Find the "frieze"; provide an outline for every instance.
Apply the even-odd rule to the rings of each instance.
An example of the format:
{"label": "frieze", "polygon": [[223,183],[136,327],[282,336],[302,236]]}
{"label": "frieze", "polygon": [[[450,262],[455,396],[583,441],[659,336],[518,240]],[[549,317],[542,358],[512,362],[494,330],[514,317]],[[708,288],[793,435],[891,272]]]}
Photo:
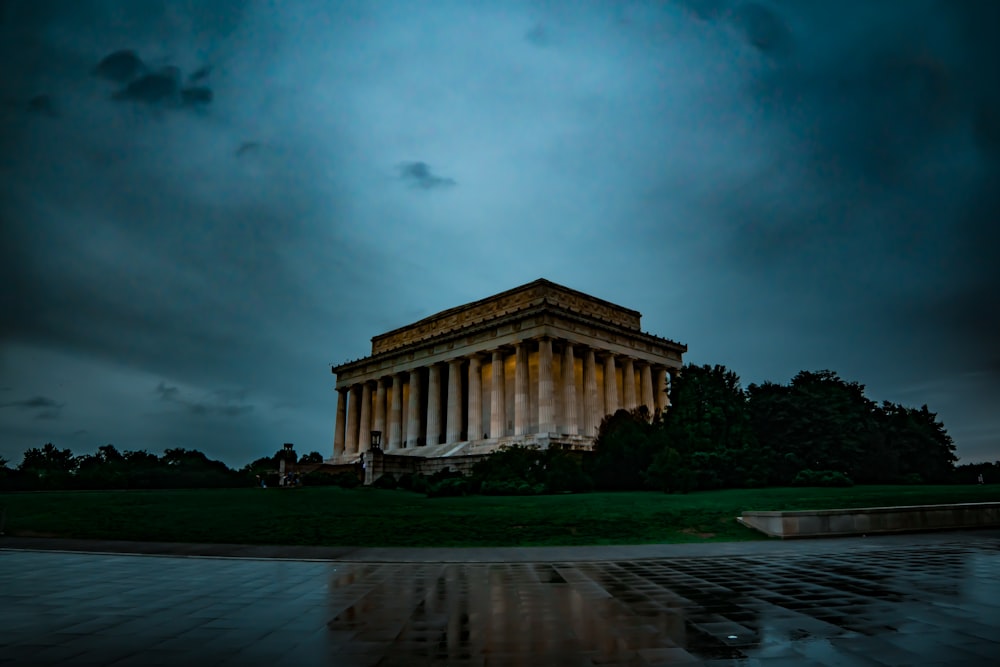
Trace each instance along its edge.
{"label": "frieze", "polygon": [[539,305],[546,304],[636,331],[640,331],[640,313],[567,289],[547,281],[541,280],[499,295],[442,312],[409,326],[377,336],[372,339],[372,355],[378,354],[433,338]]}

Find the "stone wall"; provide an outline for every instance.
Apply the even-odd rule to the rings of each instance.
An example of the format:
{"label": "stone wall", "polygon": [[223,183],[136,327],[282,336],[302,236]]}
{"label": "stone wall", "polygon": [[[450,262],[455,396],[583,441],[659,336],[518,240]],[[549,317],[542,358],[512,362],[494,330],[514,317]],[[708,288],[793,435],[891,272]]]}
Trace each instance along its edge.
{"label": "stone wall", "polygon": [[966,503],[960,504],[802,511],[744,511],[738,521],[744,525],[774,537],[789,538],[836,536],[974,528],[1000,526],[1000,503]]}

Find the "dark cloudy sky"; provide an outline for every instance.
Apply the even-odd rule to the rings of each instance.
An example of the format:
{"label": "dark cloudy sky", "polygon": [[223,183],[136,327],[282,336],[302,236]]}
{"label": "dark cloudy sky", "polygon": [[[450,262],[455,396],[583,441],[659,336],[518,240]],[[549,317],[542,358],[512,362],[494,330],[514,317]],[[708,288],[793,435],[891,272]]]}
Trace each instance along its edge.
{"label": "dark cloudy sky", "polygon": [[543,277],[641,311],[644,329],[689,344],[689,362],[726,364],[749,382],[787,381],[800,369],[832,369],[867,386],[869,396],[936,410],[955,439],[962,462],[1000,459],[1000,87],[1000,3],[948,0],[814,2],[695,0],[653,3],[381,2],[210,0],[0,0],[0,454],[16,463],[24,449],[50,442],[82,454],[110,442],[122,449],[198,448],[237,467],[292,441],[300,452],[332,450],[335,397],[329,365],[368,354],[371,336],[441,310]]}

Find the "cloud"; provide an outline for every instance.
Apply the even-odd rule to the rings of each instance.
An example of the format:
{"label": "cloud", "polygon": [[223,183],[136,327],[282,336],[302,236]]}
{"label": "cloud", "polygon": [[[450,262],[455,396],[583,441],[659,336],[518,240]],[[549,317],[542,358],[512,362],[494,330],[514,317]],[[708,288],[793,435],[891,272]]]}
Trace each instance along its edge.
{"label": "cloud", "polygon": [[209,76],[212,68],[208,66],[199,67],[187,77],[188,85],[184,86],[180,68],[168,65],[152,71],[133,50],[120,50],[108,55],[97,64],[93,71],[96,76],[125,85],[111,96],[114,100],[138,102],[150,105],[161,105],[167,107],[203,106],[212,102],[214,96],[212,89],[202,83]]}
{"label": "cloud", "polygon": [[27,112],[50,117],[58,117],[57,109],[51,96],[47,94],[38,94],[29,99],[27,105]]}
{"label": "cloud", "polygon": [[103,58],[95,67],[93,71],[94,75],[121,84],[126,84],[139,78],[148,69],[134,50],[120,50],[112,53]]}
{"label": "cloud", "polygon": [[39,395],[25,399],[0,403],[0,408],[8,407],[28,411],[37,411],[34,415],[34,419],[39,420],[55,420],[60,418],[62,408],[65,407],[65,403],[61,403],[51,398]]}
{"label": "cloud", "polygon": [[154,393],[159,395],[161,401],[167,402],[181,406],[191,414],[199,416],[216,416],[235,417],[245,415],[253,411],[255,406],[246,403],[247,390],[215,390],[202,400],[195,400],[182,395],[180,389],[175,386],[169,386],[161,380],[154,389]]}
{"label": "cloud", "polygon": [[550,39],[546,27],[540,23],[533,26],[525,35],[525,39],[530,43],[538,47],[547,47],[550,43]]}
{"label": "cloud", "polygon": [[0,404],[0,407],[14,407],[27,409],[48,408],[61,408],[64,404],[58,402],[50,398],[42,396],[35,396],[30,398]]}
{"label": "cloud", "polygon": [[212,70],[211,66],[207,65],[199,68],[192,72],[188,77],[189,84],[199,82],[208,77]]}
{"label": "cloud", "polygon": [[787,26],[775,12],[760,4],[752,2],[738,5],[732,13],[732,20],[743,32],[748,43],[760,51],[774,55],[785,55],[791,50],[792,42],[792,36]]}
{"label": "cloud", "polygon": [[451,178],[437,176],[432,173],[430,166],[424,162],[419,161],[403,163],[399,166],[400,176],[405,182],[409,182],[412,186],[427,189],[453,186],[457,183]]}

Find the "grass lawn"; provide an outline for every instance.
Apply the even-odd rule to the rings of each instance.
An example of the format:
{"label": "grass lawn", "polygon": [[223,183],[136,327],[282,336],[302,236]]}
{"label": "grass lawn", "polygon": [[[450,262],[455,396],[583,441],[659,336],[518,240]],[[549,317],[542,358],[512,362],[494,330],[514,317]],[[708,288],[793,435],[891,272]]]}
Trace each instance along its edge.
{"label": "grass lawn", "polygon": [[864,486],[842,489],[820,488],[743,489],[672,495],[650,492],[598,493],[559,496],[430,498],[409,492],[369,489],[344,490],[340,488],[101,491],[0,494],[0,507],[6,510],[6,534],[128,540],[260,544],[378,546],[503,546],[624,544],[767,539],[737,524],[734,518],[746,510],[780,510],[1000,501],[1000,485],[958,486]]}

